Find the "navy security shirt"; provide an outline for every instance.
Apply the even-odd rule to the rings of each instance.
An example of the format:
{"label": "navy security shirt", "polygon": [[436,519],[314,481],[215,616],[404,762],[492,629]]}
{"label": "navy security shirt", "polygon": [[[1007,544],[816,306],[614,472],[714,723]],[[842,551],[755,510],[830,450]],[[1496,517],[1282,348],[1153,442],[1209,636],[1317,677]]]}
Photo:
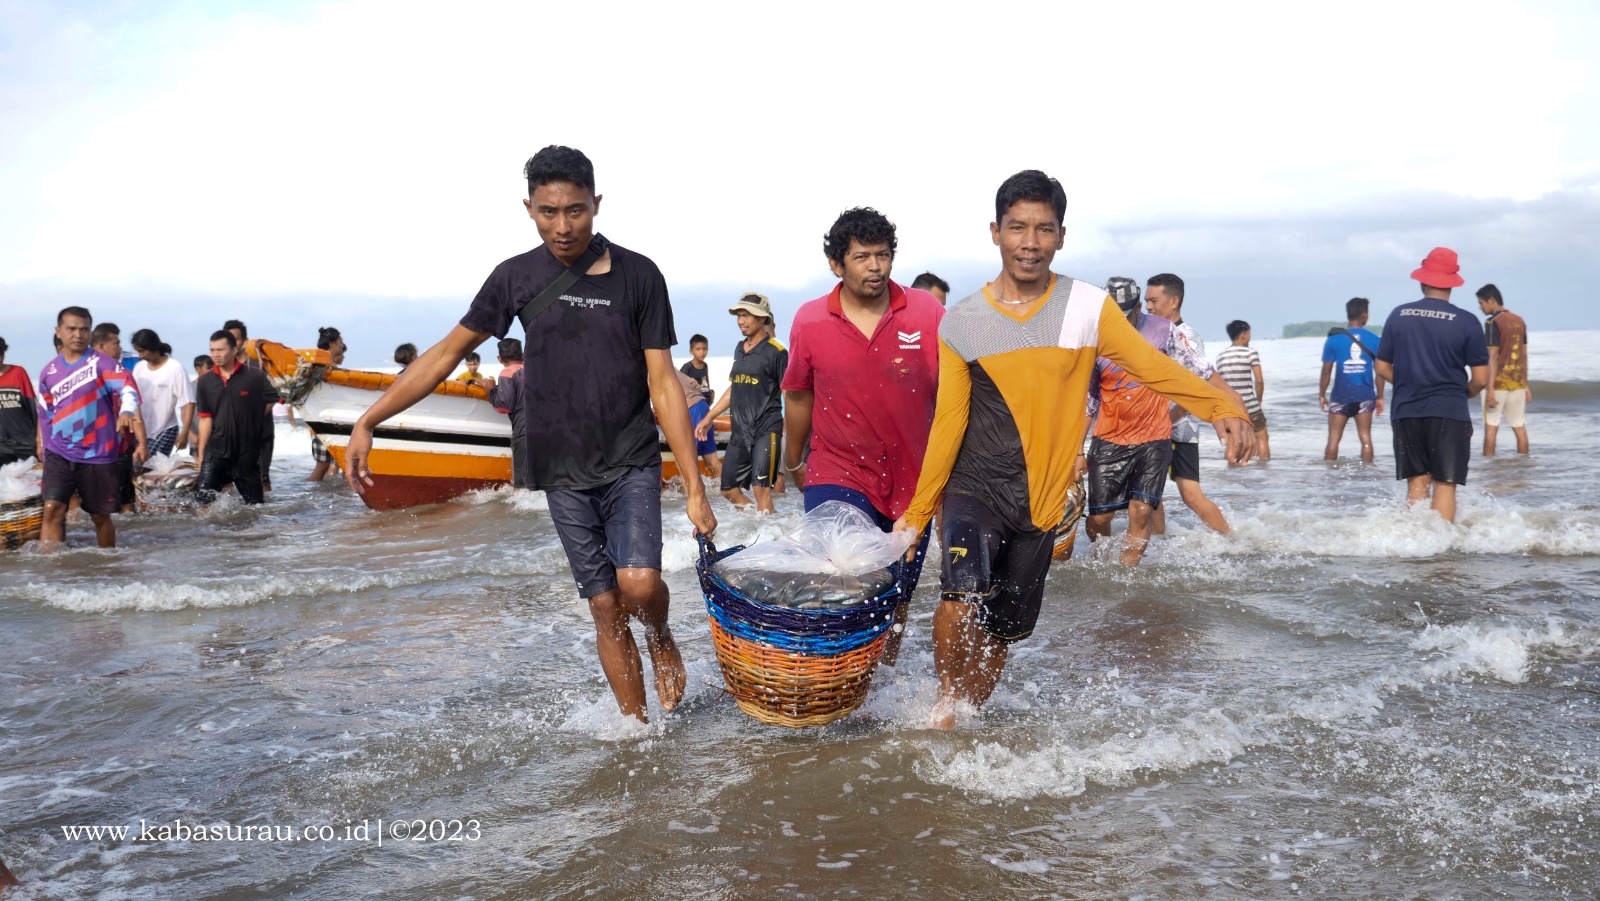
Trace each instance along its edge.
{"label": "navy security shirt", "polygon": [[1390,413],[1392,419],[1435,417],[1471,422],[1467,400],[1468,367],[1489,365],[1487,346],[1477,318],[1444,300],[1425,299],[1395,308],[1386,321],[1377,353],[1379,360],[1392,364],[1394,370],[1393,391]]}
{"label": "navy security shirt", "polygon": [[[669,349],[677,342],[667,287],[661,272],[649,258],[612,243],[610,272],[584,276],[535,318],[524,340],[523,409],[530,489],[587,489],[609,484],[633,468],[660,463],[658,439],[650,402],[645,349]],[[520,309],[565,270],[543,243],[533,250],[504,261],[492,272],[459,324],[471,330],[505,338]]]}

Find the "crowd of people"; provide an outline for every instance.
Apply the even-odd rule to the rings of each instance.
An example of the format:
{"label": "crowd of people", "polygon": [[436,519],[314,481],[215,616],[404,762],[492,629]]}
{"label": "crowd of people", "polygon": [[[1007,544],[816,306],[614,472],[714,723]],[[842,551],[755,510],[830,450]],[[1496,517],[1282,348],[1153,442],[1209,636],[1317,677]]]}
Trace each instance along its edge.
{"label": "crowd of people", "polygon": [[[927,272],[905,287],[890,278],[898,247],[894,223],[870,207],[846,210],[823,237],[824,258],[837,284],[799,307],[781,344],[771,299],[745,291],[729,309],[739,331],[727,391],[713,393],[704,335],[690,338],[691,361],[675,369],[670,353],[677,340],[665,279],[650,258],[611,242],[593,229],[600,203],[590,162],[580,151],[552,145],[527,161],[525,206],[542,242],[495,267],[457,326],[429,349],[397,348],[398,377],[351,429],[344,477],[357,493],[367,489],[373,429],[453,378],[482,385],[512,423],[514,483],[547,492],[549,512],[596,626],[598,659],[624,715],[647,717],[642,660],[628,623],[641,622],[661,705],[670,711],[684,694],[685,668],[667,623],[668,591],[661,577],[660,434],[679,461],[703,460],[730,502],[768,512],[786,480],[803,493],[805,510],[838,500],[864,511],[883,531],[910,530],[906,598],[914,591],[936,522],[943,551],[932,645],[940,689],[934,720],[948,728],[961,704],[982,706],[999,682],[1010,645],[1032,634],[1072,487],[1087,482],[1087,535],[1109,541],[1113,516],[1126,510],[1120,562],[1135,566],[1165,523],[1163,497],[1168,478],[1203,524],[1227,535],[1230,523],[1200,486],[1203,423],[1214,430],[1230,466],[1269,456],[1263,369],[1246,321],[1228,323],[1229,344],[1213,362],[1184,314],[1185,281],[1171,272],[1097,285],[1053,272],[1068,201],[1060,183],[1035,169],[1018,172],[999,186],[990,233],[1001,263],[991,282],[947,307],[949,284]],[[239,351],[244,325],[233,321],[212,335],[208,369],[191,387],[153,331],[133,336],[141,360],[131,373],[85,309],[71,306],[57,318],[61,352],[39,379],[37,438],[19,444],[6,389],[32,400],[27,378],[0,372],[0,450],[10,458],[30,449],[45,459],[46,540],[60,541],[67,500],[76,493],[107,547],[125,479],[117,461],[195,445],[203,493],[233,482],[246,503],[259,503],[270,484],[272,386]],[[1437,247],[1414,273],[1424,297],[1394,310],[1380,337],[1367,329],[1368,301],[1356,297],[1325,343],[1319,401],[1328,414],[1327,458],[1335,459],[1346,422],[1356,419],[1363,461],[1373,461],[1371,424],[1390,385],[1397,478],[1407,481],[1409,499],[1454,520],[1456,486],[1466,482],[1471,426],[1467,400],[1489,385],[1484,453],[1493,454],[1498,424],[1509,423],[1526,454],[1527,329],[1491,284],[1478,291],[1488,334],[1448,301],[1462,281],[1454,252]],[[684,479],[687,519],[708,537],[718,525],[701,478]],[[484,376],[476,348],[496,337],[500,376]],[[337,330],[325,329],[317,342],[339,364],[346,348]],[[720,459],[711,429],[725,413],[733,429]],[[327,452],[315,450],[318,479],[327,472]],[[520,320],[524,340],[507,335]]]}

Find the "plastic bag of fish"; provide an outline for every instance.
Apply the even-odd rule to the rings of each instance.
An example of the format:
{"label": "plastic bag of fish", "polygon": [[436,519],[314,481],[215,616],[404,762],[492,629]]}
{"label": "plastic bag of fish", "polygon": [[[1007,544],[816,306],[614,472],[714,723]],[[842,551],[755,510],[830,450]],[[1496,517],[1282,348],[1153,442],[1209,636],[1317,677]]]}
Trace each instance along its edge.
{"label": "plastic bag of fish", "polygon": [[752,545],[719,561],[714,568],[728,585],[753,600],[801,609],[835,609],[860,604],[886,591],[895,581],[889,566],[902,557],[915,538],[911,533],[884,533],[865,512],[842,502],[830,501],[807,513],[799,530],[785,538]]}
{"label": "plastic bag of fish", "polygon": [[9,503],[36,498],[41,494],[42,469],[35,458],[30,458],[0,466],[0,503]]}
{"label": "plastic bag of fish", "polygon": [[157,454],[146,460],[145,469],[134,477],[135,489],[142,506],[147,509],[158,510],[181,510],[191,508],[195,503],[195,487],[199,474],[197,465],[193,459]]}

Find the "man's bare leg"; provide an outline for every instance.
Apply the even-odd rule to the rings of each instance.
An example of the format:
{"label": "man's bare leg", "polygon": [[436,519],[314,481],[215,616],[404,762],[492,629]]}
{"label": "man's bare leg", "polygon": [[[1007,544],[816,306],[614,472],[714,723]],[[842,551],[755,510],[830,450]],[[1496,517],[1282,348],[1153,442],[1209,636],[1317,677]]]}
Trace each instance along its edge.
{"label": "man's bare leg", "polygon": [[1369,464],[1374,463],[1374,447],[1371,434],[1371,428],[1373,413],[1358,413],[1356,420],[1358,435],[1361,446],[1361,462]]}
{"label": "man's bare leg", "polygon": [[1269,460],[1270,456],[1269,430],[1264,429],[1256,431],[1257,443],[1257,450],[1256,459],[1263,463]]}
{"label": "man's bare leg", "polygon": [[1137,566],[1149,544],[1154,508],[1150,504],[1134,499],[1128,506],[1129,525],[1119,563],[1125,566]]}
{"label": "man's bare leg", "polygon": [[115,524],[109,514],[94,513],[90,515],[95,529],[98,548],[115,548]]}
{"label": "man's bare leg", "polygon": [[1430,499],[1433,482],[1429,475],[1409,477],[1407,483],[1407,503],[1409,507]]}
{"label": "man's bare leg", "polygon": [[67,505],[59,501],[47,500],[44,506],[40,538],[41,544],[47,547],[60,545],[64,540],[67,509]]}
{"label": "man's bare leg", "polygon": [[1150,534],[1164,536],[1166,532],[1165,506],[1158,506],[1153,509],[1151,516]]}
{"label": "man's bare leg", "polygon": [[977,621],[977,607],[963,600],[941,599],[935,615],[934,632],[934,657],[940,684],[940,698],[934,709],[934,727],[947,730],[953,728],[958,701],[981,707],[990,698],[1003,672],[1008,652],[1008,645],[989,634]]}
{"label": "man's bare leg", "polygon": [[701,459],[705,462],[707,472],[710,477],[720,479],[721,473],[721,467],[720,460],[715,453],[702,455]]}
{"label": "man's bare leg", "polygon": [[623,604],[629,614],[639,619],[644,628],[647,650],[651,657],[658,696],[663,709],[670,711],[682,700],[686,683],[686,670],[668,624],[669,592],[658,570],[646,568],[623,568],[616,571]]}
{"label": "man's bare leg", "polygon": [[890,633],[883,652],[880,658],[880,662],[886,665],[893,666],[897,663],[898,655],[909,616],[909,598],[904,596],[896,606],[894,613],[894,618],[890,628]]}
{"label": "man's bare leg", "polygon": [[1115,513],[1100,513],[1087,516],[1085,523],[1085,531],[1092,543],[1102,537],[1109,537],[1111,533],[1111,523]]}
{"label": "man's bare leg", "polygon": [[721,492],[723,497],[728,500],[736,507],[742,509],[749,506],[755,502],[740,488],[736,487]]}
{"label": "man's bare leg", "polygon": [[1498,426],[1486,425],[1485,430],[1482,456],[1487,457],[1492,457],[1496,455],[1497,436]]}
{"label": "man's bare leg", "polygon": [[1440,482],[1434,481],[1432,487],[1432,500],[1431,507],[1436,512],[1447,522],[1454,522],[1456,514],[1456,484],[1448,482]]}
{"label": "man's bare leg", "polygon": [[773,489],[755,485],[752,489],[755,498],[755,502],[758,512],[767,513],[775,513],[775,505],[773,499]]}
{"label": "man's bare leg", "polygon": [[308,479],[311,482],[321,482],[326,476],[332,466],[331,461],[319,461],[315,465]]}
{"label": "man's bare leg", "polygon": [[1325,449],[1324,460],[1332,461],[1337,459],[1339,445],[1348,417],[1335,413],[1328,413],[1328,440]]}
{"label": "man's bare leg", "polygon": [[601,665],[621,712],[642,722],[648,722],[647,709],[640,656],[628,623],[628,615],[623,605],[620,589],[614,588],[588,599],[590,610],[596,628],[597,652]]}
{"label": "man's bare leg", "polygon": [[1517,453],[1520,455],[1527,455],[1531,452],[1526,427],[1512,427],[1516,440]]}
{"label": "man's bare leg", "polygon": [[[1231,529],[1224,515],[1215,503],[1206,496],[1197,481],[1188,479],[1174,479],[1183,501],[1201,520],[1207,526],[1224,535],[1231,535]],[[1158,507],[1155,511],[1159,515],[1162,509]]]}

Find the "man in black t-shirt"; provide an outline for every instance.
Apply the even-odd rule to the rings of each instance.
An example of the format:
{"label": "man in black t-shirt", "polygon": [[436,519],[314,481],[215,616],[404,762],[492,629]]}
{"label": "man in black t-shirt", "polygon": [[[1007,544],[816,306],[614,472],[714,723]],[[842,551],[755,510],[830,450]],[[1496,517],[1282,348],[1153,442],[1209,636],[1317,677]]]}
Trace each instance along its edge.
{"label": "man in black t-shirt", "polygon": [[201,502],[208,503],[229,483],[234,484],[245,504],[259,504],[264,501],[262,464],[264,444],[273,427],[270,411],[280,398],[261,368],[247,367],[239,354],[238,342],[231,331],[224,329],[212,333],[210,345],[213,368],[198,379],[196,385],[196,406],[199,419],[198,452],[199,475],[196,486]]}
{"label": "man in black t-shirt", "polygon": [[783,421],[781,382],[788,363],[788,350],[772,336],[773,316],[767,297],[749,291],[728,311],[736,317],[743,340],[736,346],[730,374],[730,388],[696,427],[695,438],[702,440],[708,436],[714,419],[730,409],[732,428],[723,463],[721,483],[723,497],[741,508],[752,502],[742,489],[753,486],[757,510],[768,513],[776,512],[771,494],[780,474]]}
{"label": "man in black t-shirt", "polygon": [[[660,455],[652,406],[672,452],[681,461],[696,457],[687,409],[669,351],[676,340],[666,282],[652,260],[596,236],[592,221],[600,206],[591,163],[579,150],[550,145],[530,159],[525,168],[529,194],[523,202],[541,237],[541,245],[496,266],[458,326],[411,364],[355,424],[346,449],[346,479],[358,493],[374,483],[368,464],[373,428],[427,396],[488,336],[505,337],[521,310],[581,259],[594,240],[605,250],[577,281],[531,320],[524,341],[523,398],[530,488],[546,490],[550,513],[595,623],[600,663],[624,715],[648,719],[640,655],[629,628],[630,616],[642,621],[662,707],[670,711],[682,697],[687,676],[667,623],[668,591],[661,578]],[[688,517],[699,532],[711,536],[717,524],[699,479],[685,480]]]}

